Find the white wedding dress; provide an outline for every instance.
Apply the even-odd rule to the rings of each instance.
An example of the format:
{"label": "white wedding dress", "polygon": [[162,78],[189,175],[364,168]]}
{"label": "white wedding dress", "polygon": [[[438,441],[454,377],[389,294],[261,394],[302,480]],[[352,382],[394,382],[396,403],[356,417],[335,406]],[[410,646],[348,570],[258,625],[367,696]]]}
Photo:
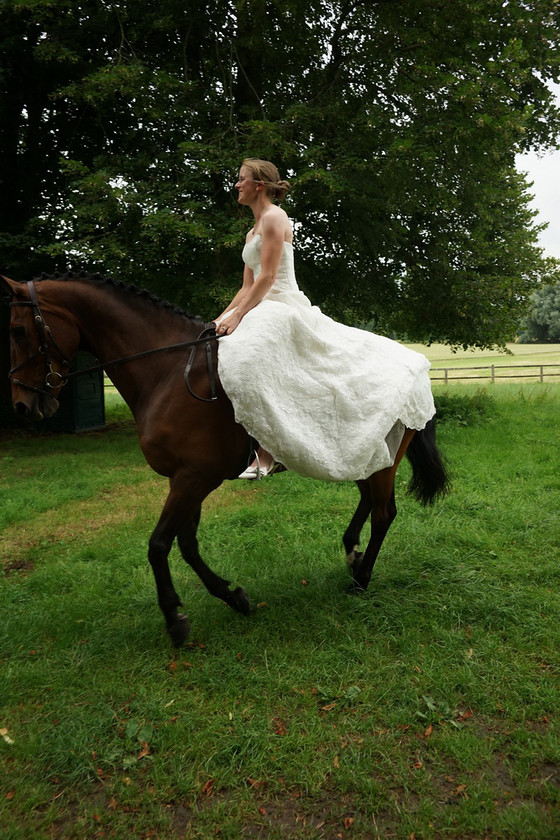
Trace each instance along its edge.
{"label": "white wedding dress", "polygon": [[[233,334],[220,338],[218,354],[219,377],[234,408],[236,420],[280,463],[303,476],[332,480],[362,479],[393,464],[405,427],[422,430],[435,412],[428,371],[430,364],[426,357],[384,337],[338,323],[322,313],[298,288],[295,276],[292,244],[284,242],[282,257],[274,284],[263,300],[245,315]],[[261,236],[256,234],[244,247],[243,258],[257,278],[260,271]]]}

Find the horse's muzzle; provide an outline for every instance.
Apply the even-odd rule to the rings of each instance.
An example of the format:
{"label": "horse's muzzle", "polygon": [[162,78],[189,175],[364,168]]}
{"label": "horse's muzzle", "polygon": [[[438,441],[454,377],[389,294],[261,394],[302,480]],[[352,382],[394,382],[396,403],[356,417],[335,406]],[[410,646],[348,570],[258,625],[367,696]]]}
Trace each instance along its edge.
{"label": "horse's muzzle", "polygon": [[21,400],[14,401],[14,411],[18,419],[27,422],[34,422],[53,416],[59,408],[59,403],[55,398],[48,395],[38,394],[34,394],[29,401]]}

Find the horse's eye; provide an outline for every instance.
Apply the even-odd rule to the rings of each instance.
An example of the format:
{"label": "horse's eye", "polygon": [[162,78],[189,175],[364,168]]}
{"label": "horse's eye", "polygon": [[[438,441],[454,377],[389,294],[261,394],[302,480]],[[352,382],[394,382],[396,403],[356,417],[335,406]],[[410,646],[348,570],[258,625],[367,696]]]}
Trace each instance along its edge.
{"label": "horse's eye", "polygon": [[26,332],[25,328],[22,326],[15,326],[11,329],[11,333],[14,339],[20,340],[25,337]]}

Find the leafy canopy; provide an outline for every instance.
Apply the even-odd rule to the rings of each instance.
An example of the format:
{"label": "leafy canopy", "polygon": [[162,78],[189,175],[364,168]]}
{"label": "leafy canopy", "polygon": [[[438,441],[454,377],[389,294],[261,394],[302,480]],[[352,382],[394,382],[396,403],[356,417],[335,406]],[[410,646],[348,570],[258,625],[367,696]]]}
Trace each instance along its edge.
{"label": "leafy canopy", "polygon": [[510,340],[543,269],[527,184],[515,169],[515,154],[523,149],[551,145],[558,137],[559,115],[545,82],[558,79],[559,4],[553,0],[421,0],[365,2],[361,0],[208,0],[162,0],[155,6],[140,0],[105,3],[94,0],[5,0],[0,10],[0,108],[2,201],[0,250],[3,270],[23,279],[44,268],[97,268],[141,285],[211,318],[240,285],[240,250],[250,219],[238,208],[232,188],[241,159],[248,155],[272,159],[294,184],[287,208],[296,225],[298,280],[313,301],[338,318],[411,339],[484,347]]}

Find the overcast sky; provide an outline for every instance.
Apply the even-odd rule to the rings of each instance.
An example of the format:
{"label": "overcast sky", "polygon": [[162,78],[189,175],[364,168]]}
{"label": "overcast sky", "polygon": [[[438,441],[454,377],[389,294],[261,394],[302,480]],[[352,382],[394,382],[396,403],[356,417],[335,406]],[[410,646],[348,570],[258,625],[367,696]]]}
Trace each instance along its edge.
{"label": "overcast sky", "polygon": [[[550,226],[541,234],[540,243],[546,254],[560,259],[560,150],[537,156],[534,152],[518,157],[517,162],[517,169],[527,173],[529,182],[534,182],[530,191],[535,197],[532,203],[533,208],[538,211],[537,223],[548,222]],[[560,85],[551,85],[555,91],[560,102]]]}

